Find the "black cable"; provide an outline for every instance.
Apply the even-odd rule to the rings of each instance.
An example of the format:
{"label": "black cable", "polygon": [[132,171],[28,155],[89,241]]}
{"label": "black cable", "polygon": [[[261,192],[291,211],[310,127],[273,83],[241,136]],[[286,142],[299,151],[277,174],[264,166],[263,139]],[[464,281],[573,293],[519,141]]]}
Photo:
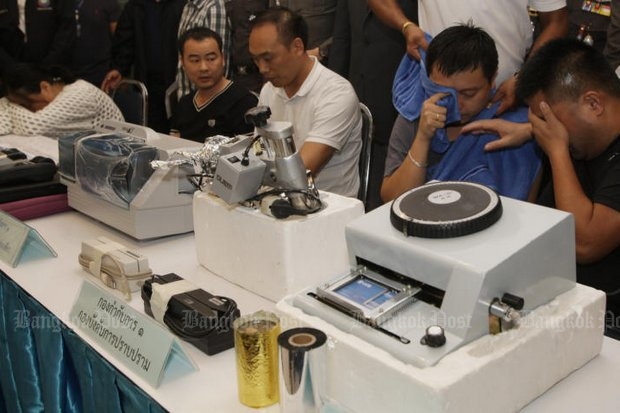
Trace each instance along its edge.
{"label": "black cable", "polygon": [[[273,189],[262,193],[261,193],[247,200],[247,202],[261,202],[265,197],[274,195],[279,197],[282,201],[286,202],[286,205],[279,205],[275,202],[270,206],[271,212],[276,218],[285,218],[291,215],[300,215],[304,216],[319,211],[323,206],[321,198],[309,190],[293,189]],[[307,196],[317,203],[315,207],[309,206],[309,203],[304,201],[304,203],[307,209],[296,208],[291,201],[290,194],[299,194]],[[278,212],[273,208],[276,204],[278,208]]]}
{"label": "black cable", "polygon": [[261,137],[260,135],[256,135],[250,142],[243,152],[242,156],[241,165],[246,166],[250,165],[249,164],[249,152],[251,148]]}

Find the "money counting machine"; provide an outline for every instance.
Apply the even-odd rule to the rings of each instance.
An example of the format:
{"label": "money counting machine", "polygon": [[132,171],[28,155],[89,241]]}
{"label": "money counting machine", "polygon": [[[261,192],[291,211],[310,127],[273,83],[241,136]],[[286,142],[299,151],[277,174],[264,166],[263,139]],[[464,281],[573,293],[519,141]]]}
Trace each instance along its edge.
{"label": "money counting machine", "polygon": [[193,231],[192,208],[192,196],[195,188],[186,177],[194,173],[193,165],[183,164],[153,169],[152,162],[170,160],[176,153],[198,151],[202,144],[157,133],[149,128],[127,123],[108,121],[100,129],[79,132],[59,139],[59,173],[62,181],[67,187],[69,206],[117,229],[137,239],[146,239]]}
{"label": "money counting machine", "polygon": [[488,188],[475,184],[448,182],[426,185],[404,194],[392,204],[387,204],[349,223],[345,230],[346,241],[353,266],[351,271],[289,297],[291,305],[385,350],[400,360],[418,367],[433,366],[443,357],[460,347],[486,334],[517,326],[520,317],[575,286],[574,223],[570,214],[498,196]]}

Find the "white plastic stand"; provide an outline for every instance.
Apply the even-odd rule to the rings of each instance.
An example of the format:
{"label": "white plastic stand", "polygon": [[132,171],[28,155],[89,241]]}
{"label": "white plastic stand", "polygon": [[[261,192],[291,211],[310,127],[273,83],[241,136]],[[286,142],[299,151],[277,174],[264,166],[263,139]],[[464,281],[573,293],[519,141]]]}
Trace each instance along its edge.
{"label": "white plastic stand", "polygon": [[350,268],[344,228],[347,223],[364,213],[362,201],[330,193],[321,192],[321,199],[327,206],[319,212],[305,216],[292,216],[286,219],[278,219],[268,216],[257,210],[236,205],[230,206],[216,196],[203,192],[195,192],[193,205],[194,227],[198,261],[210,271],[248,290],[276,302],[288,294],[323,281],[327,277],[346,271]]}
{"label": "white plastic stand", "polygon": [[581,367],[601,351],[603,336],[603,317],[605,306],[605,294],[600,291],[578,284],[574,288],[560,295],[549,303],[537,308],[522,319],[518,328],[496,335],[486,335],[454,351],[431,367],[418,368],[400,361],[383,350],[316,317],[310,316],[292,305],[293,296],[286,297],[277,304],[282,323],[290,327],[309,326],[324,331],[328,336],[327,372],[324,399],[342,407],[343,411],[401,413],[416,411],[428,413],[454,413],[516,412],[575,370]]}

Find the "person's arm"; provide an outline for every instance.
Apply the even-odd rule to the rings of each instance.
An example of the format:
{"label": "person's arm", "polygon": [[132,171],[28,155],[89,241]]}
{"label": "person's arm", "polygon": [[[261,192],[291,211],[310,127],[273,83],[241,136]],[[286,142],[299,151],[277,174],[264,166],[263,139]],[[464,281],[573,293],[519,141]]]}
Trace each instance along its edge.
{"label": "person's arm", "polygon": [[420,61],[420,57],[419,48],[426,50],[428,46],[424,33],[415,23],[410,21],[405,15],[396,0],[368,0],[367,2],[369,7],[372,11],[383,23],[392,28],[401,32],[405,38],[407,43],[407,53]]}
{"label": "person's arm", "polygon": [[327,164],[335,152],[335,148],[332,147],[325,144],[314,142],[304,142],[299,152],[306,169],[308,169],[314,177],[318,176],[323,167]]}
{"label": "person's arm", "polygon": [[406,156],[401,165],[391,175],[384,177],[381,188],[380,193],[381,198],[385,203],[393,200],[406,191],[420,186],[424,184],[426,180],[426,169],[428,153],[430,146],[430,141],[419,139],[417,134],[412,144],[408,151]]}
{"label": "person's arm", "polygon": [[[556,10],[538,13],[541,31],[532,46],[526,59],[545,43],[551,40],[567,36],[569,23],[567,7]],[[510,77],[502,82],[492,100],[493,102],[502,101],[496,113],[500,114],[516,106],[518,102],[515,94],[517,75]]]}
{"label": "person's arm", "polygon": [[[336,151],[340,151],[354,139],[361,139],[361,134],[353,135],[354,131],[361,131],[362,121],[358,98],[349,82],[331,76],[332,81],[326,81],[330,88],[324,88],[321,101],[314,104],[312,108],[306,108],[312,111],[312,122],[306,136],[300,136],[304,142],[298,149],[306,167],[310,170],[315,178],[319,176],[323,167],[327,164]],[[262,92],[258,102],[265,102],[265,88]]]}
{"label": "person's arm", "polygon": [[[499,139],[489,143],[485,146],[485,150],[492,151],[519,146],[531,138],[531,125],[527,124],[520,125],[496,119],[471,122],[462,129],[464,133],[491,131],[499,135]],[[557,38],[564,37],[568,31],[568,13],[566,7],[557,10],[546,12],[539,12],[539,19],[541,24],[542,30],[531,48],[530,55],[543,44],[548,41]],[[515,92],[517,76],[512,76],[501,84],[493,98],[492,102],[502,101],[497,111],[500,114],[511,108],[515,107],[517,103]]]}
{"label": "person's arm", "polygon": [[535,53],[537,49],[545,43],[551,40],[564,37],[567,35],[569,26],[568,11],[566,7],[564,7],[557,10],[546,12],[538,12],[538,16],[541,27],[541,31],[530,49],[529,55]]}
{"label": "person's arm", "polygon": [[119,71],[115,69],[111,69],[106,75],[100,87],[105,93],[109,93],[118,86],[123,77]]}
{"label": "person's arm", "polygon": [[565,127],[557,119],[548,105],[543,102],[540,106],[544,119],[539,118],[530,111],[530,120],[535,138],[548,157],[551,166],[556,208],[570,213],[574,216],[576,237],[576,252],[577,262],[584,264],[599,261],[620,245],[620,212],[601,204],[592,202],[584,192],[575,171],[569,151],[568,134]]}
{"label": "person's arm", "polygon": [[497,118],[490,119],[474,121],[464,126],[461,133],[466,134],[466,133],[481,134],[492,133],[498,135],[499,139],[490,142],[486,144],[484,149],[487,151],[494,151],[507,148],[520,146],[532,138],[531,125],[529,122],[525,123],[517,123]]}
{"label": "person's arm", "polygon": [[[430,143],[437,129],[445,127],[447,108],[437,105],[437,101],[442,98],[445,94],[440,93],[432,96],[427,100],[423,104],[417,130],[412,144],[408,150],[401,164],[392,174],[384,177],[381,188],[380,194],[383,201],[386,202],[391,201],[406,191],[415,188],[424,184],[426,180],[426,168]],[[392,144],[392,139],[401,140],[399,137],[390,137],[390,147]],[[402,131],[396,131],[396,133],[402,133]]]}

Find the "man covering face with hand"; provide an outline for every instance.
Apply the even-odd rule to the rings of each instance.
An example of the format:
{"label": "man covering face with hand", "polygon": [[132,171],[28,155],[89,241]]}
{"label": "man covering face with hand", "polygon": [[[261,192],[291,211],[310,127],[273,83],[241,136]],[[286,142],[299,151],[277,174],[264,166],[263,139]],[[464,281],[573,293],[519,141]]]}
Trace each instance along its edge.
{"label": "man covering face with hand", "polygon": [[552,176],[551,181],[541,195],[539,203],[572,213],[575,220],[576,240],[577,281],[605,291],[607,296],[606,333],[620,339],[620,329],[616,318],[620,316],[620,279],[618,272],[620,265],[620,136],[620,81],[601,53],[575,39],[559,39],[543,46],[524,66],[517,83],[517,95],[529,105],[529,117],[535,138],[548,157]]}

